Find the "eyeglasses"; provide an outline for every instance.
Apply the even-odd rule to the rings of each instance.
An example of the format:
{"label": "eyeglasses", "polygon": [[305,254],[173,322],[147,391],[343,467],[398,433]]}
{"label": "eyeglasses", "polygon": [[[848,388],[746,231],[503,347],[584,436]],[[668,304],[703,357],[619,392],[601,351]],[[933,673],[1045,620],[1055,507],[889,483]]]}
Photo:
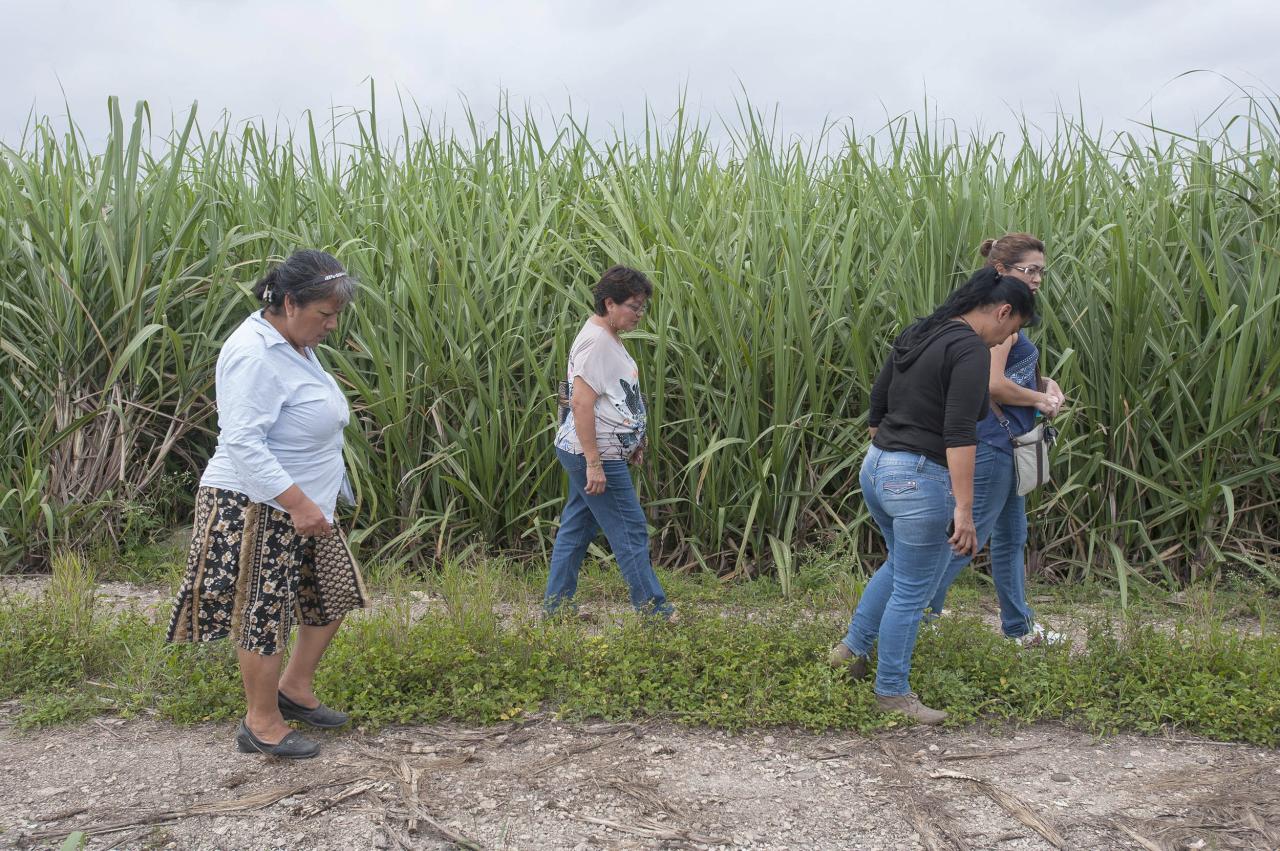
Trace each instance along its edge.
{"label": "eyeglasses", "polygon": [[620,306],[628,309],[638,316],[644,315],[647,311],[647,304],[642,304],[638,306],[628,302],[623,302]]}
{"label": "eyeglasses", "polygon": [[1047,273],[1047,268],[1043,266],[1029,265],[1025,266],[1011,265],[1008,268],[1018,271],[1032,278],[1037,277],[1043,278]]}

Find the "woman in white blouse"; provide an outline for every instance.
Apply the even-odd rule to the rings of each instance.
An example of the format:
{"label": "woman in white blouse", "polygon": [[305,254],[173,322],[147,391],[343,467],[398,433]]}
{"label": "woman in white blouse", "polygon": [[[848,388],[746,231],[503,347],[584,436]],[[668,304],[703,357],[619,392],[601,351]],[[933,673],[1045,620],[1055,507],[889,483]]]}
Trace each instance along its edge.
{"label": "woman in white blouse", "polygon": [[[366,605],[367,596],[358,567],[333,519],[337,497],[352,500],[342,458],[343,434],[350,410],[335,380],[322,367],[314,350],[332,330],[355,294],[356,282],[333,256],[317,250],[299,250],[267,274],[254,288],[265,307],[249,316],[224,343],[216,365],[219,444],[200,481],[187,574],[176,603],[168,633],[170,641],[206,641],[229,637],[236,643],[248,709],[235,737],[239,750],[296,759],[316,756],[320,745],[290,728],[287,719],[322,728],[340,727],[349,717],[320,703],[313,692],[315,669],[347,611]],[[283,674],[280,661],[296,617],[300,620],[297,641]]]}
{"label": "woman in white blouse", "polygon": [[631,603],[637,611],[673,621],[674,613],[650,561],[647,522],[632,480],[629,465],[642,465],[647,441],[647,414],[640,388],[637,364],[625,348],[621,334],[636,329],[645,313],[654,287],[642,272],[623,266],[614,266],[605,271],[594,287],[595,312],[585,321],[570,348],[565,381],[561,383],[559,425],[555,442],[557,457],[568,475],[569,491],[554,544],[543,606],[549,616],[565,606],[572,608],[580,568],[589,545],[601,530],[605,533],[630,592]]}

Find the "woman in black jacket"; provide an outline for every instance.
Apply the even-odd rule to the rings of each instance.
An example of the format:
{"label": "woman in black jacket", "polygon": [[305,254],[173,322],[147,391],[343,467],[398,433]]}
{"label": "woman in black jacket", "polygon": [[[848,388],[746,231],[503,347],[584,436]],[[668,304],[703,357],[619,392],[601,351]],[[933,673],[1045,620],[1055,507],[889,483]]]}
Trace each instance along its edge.
{"label": "woman in black jacket", "polygon": [[977,423],[989,406],[990,349],[1037,320],[1034,295],[1025,283],[988,267],[977,272],[930,316],[915,322],[897,338],[872,390],[869,420],[872,442],[859,477],[867,506],[885,538],[888,557],[868,583],[842,642],[831,651],[831,664],[847,668],[854,679],[867,676],[870,649],[878,643],[878,663],[875,682],[876,704],[882,711],[903,713],[924,724],[940,723],[947,713],[925,706],[909,686],[910,661],[921,617],[936,591],[953,553],[974,555],[978,542],[972,512]]}

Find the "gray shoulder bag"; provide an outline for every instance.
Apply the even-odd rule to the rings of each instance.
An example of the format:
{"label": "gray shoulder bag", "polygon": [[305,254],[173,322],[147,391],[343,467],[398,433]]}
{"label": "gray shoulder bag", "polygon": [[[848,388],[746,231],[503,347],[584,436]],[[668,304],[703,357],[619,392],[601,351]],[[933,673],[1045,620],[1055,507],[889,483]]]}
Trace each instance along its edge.
{"label": "gray shoulder bag", "polygon": [[1038,422],[1030,431],[1014,437],[1009,422],[1000,406],[990,399],[990,406],[998,421],[1008,434],[1012,447],[1016,489],[1018,494],[1024,496],[1051,480],[1049,449],[1057,438],[1057,430],[1044,422]]}

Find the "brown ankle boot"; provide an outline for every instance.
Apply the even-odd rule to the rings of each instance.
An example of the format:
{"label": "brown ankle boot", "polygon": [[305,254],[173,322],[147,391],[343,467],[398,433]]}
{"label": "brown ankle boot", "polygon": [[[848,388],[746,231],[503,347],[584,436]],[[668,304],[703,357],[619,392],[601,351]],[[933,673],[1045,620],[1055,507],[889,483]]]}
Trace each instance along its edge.
{"label": "brown ankle boot", "polygon": [[905,715],[919,723],[927,725],[935,725],[940,723],[948,717],[945,711],[933,709],[924,705],[913,691],[904,695],[887,696],[876,695],[876,706],[879,711],[887,713],[895,712]]}
{"label": "brown ankle boot", "polygon": [[831,667],[839,669],[843,668],[847,670],[849,678],[855,682],[866,678],[869,672],[869,662],[868,657],[855,654],[841,641],[831,649],[827,658],[827,662]]}

